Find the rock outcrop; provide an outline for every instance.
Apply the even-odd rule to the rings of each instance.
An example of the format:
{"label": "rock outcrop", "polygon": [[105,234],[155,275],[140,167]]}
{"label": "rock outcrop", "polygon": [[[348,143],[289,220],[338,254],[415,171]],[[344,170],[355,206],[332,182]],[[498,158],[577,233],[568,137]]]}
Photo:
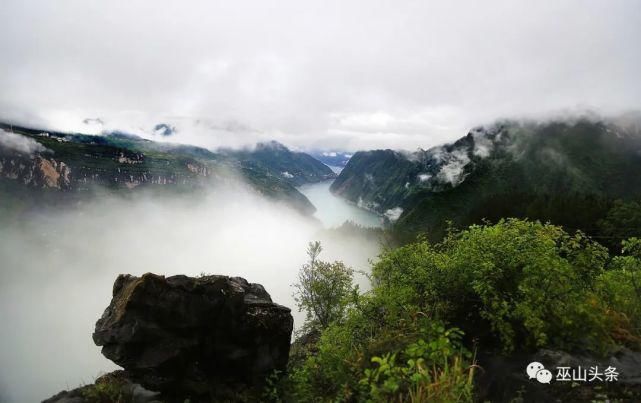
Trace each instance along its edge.
{"label": "rock outcrop", "polygon": [[31,187],[45,189],[59,189],[66,190],[71,187],[71,169],[63,162],[50,157],[40,156],[33,156],[18,154],[8,156],[5,154],[0,153],[0,178],[3,178],[16,181],[21,184]]}
{"label": "rock outcrop", "polygon": [[196,401],[237,400],[241,394],[247,395],[248,390],[261,390],[266,378],[276,371],[285,371],[288,359],[293,321],[290,309],[273,303],[269,295],[261,285],[249,283],[243,278],[213,275],[194,278],[181,275],[168,277],[148,273],[140,277],[120,275],[114,283],[112,301],[96,324],[93,341],[102,348],[103,355],[124,368],[117,379],[126,379],[129,388],[139,385],[145,390],[159,392],[161,401]]}

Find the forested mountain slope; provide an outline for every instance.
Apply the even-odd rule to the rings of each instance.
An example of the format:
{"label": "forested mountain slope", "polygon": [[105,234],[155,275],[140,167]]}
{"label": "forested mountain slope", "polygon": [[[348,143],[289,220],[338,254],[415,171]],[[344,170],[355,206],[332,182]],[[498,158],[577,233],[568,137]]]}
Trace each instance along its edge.
{"label": "forested mountain slope", "polygon": [[581,229],[592,235],[606,238],[630,236],[609,233],[608,227],[635,233],[641,228],[641,218],[625,216],[626,223],[613,223],[612,220],[622,220],[619,210],[632,210],[629,204],[641,199],[641,133],[639,124],[618,124],[584,119],[576,121],[560,121],[541,123],[509,121],[475,129],[454,143],[412,153],[383,150],[356,153],[331,187],[334,193],[381,213],[395,210],[402,213],[394,225],[401,237],[410,238],[425,231],[432,239],[441,239],[449,223],[461,227],[487,219],[495,221],[502,217],[516,217],[538,219],[562,225],[569,229]]}
{"label": "forested mountain slope", "polygon": [[225,150],[216,152],[193,146],[156,142],[121,133],[115,133],[99,136],[53,132],[0,123],[0,187],[5,205],[44,197],[53,201],[70,197],[98,188],[108,189],[112,191],[132,191],[136,189],[160,189],[173,190],[198,189],[212,182],[230,180],[233,176],[238,176],[259,192],[274,199],[284,201],[305,213],[314,212],[314,206],[294,187],[301,184],[325,180],[334,176],[330,168],[306,154],[294,152],[277,143],[258,145],[252,150]]}

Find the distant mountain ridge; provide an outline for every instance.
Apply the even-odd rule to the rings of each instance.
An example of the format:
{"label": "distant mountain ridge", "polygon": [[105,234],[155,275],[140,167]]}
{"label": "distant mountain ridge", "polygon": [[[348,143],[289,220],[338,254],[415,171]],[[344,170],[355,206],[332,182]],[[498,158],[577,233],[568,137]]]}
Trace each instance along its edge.
{"label": "distant mountain ridge", "polygon": [[0,123],[0,182],[0,187],[7,192],[22,192],[21,188],[66,192],[86,191],[96,186],[117,190],[129,191],[140,188],[192,189],[201,187],[211,181],[221,180],[231,171],[239,172],[254,189],[273,199],[285,201],[306,214],[310,214],[316,209],[295,187],[302,184],[316,182],[335,177],[331,169],[307,154],[291,151],[281,144],[275,142],[257,145],[254,150],[223,150],[215,152],[195,146],[155,142],[124,133],[114,133],[100,136],[55,132]]}
{"label": "distant mountain ridge", "polygon": [[274,141],[258,143],[254,149],[236,150],[221,150],[221,154],[233,159],[237,159],[248,166],[264,170],[275,176],[279,177],[295,186],[332,179],[337,176],[328,166],[306,153],[292,151],[279,142]]}
{"label": "distant mountain ridge", "polygon": [[350,159],[354,154],[350,152],[334,151],[312,151],[308,153],[318,160],[329,166],[339,168],[344,168]]}
{"label": "distant mountain ridge", "polygon": [[442,236],[449,222],[461,227],[486,219],[496,220],[502,217],[525,217],[547,221],[592,233],[598,233],[598,223],[607,215],[615,200],[632,201],[641,200],[641,125],[619,125],[612,122],[583,119],[575,121],[556,121],[541,123],[506,121],[491,126],[476,128],[454,143],[410,153],[388,150],[379,150],[356,153],[330,188],[334,193],[360,205],[386,215],[396,221],[395,228],[408,236],[423,232],[436,239]]}

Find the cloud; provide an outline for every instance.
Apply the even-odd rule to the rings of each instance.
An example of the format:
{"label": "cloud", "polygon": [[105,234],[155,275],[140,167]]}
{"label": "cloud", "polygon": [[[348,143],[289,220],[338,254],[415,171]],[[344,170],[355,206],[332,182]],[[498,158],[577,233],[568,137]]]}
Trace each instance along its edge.
{"label": "cloud", "polygon": [[431,175],[429,174],[424,173],[420,173],[418,176],[419,182],[424,182],[428,181],[431,177]]}
{"label": "cloud", "polygon": [[454,186],[456,186],[464,180],[464,169],[470,161],[466,149],[457,148],[450,152],[448,152],[442,148],[438,147],[429,151],[436,160],[443,162],[436,177],[439,181],[452,184]]}
{"label": "cloud", "polygon": [[[66,130],[83,129],[83,119],[100,118],[109,127],[150,133],[156,124],[167,123],[178,130],[170,139],[207,146],[240,145],[274,139],[293,147],[348,151],[384,147],[412,149],[425,148],[463,136],[471,127],[501,118],[543,116],[558,110],[590,107],[606,115],[641,106],[641,52],[637,51],[641,28],[636,19],[641,13],[641,3],[632,1],[545,0],[525,5],[509,1],[412,1],[386,2],[354,1],[300,2],[296,0],[217,2],[195,0],[187,4],[165,1],[140,0],[96,4],[84,1],[6,0],[0,4],[0,14],[9,16],[0,27],[0,46],[3,50],[0,72],[2,118],[42,123]],[[212,122],[212,127],[190,123],[205,120]]]}
{"label": "cloud", "polygon": [[399,219],[403,212],[403,208],[400,207],[396,207],[391,209],[386,210],[384,214],[391,222],[395,222]]}
{"label": "cloud", "polygon": [[25,136],[0,129],[0,149],[31,155],[48,151],[48,149],[33,139]]}
{"label": "cloud", "polygon": [[[487,136],[487,130],[472,130],[472,134],[474,142],[473,154],[478,157],[485,158],[489,156],[494,148],[494,143],[493,139]],[[494,130],[491,127],[490,130]]]}

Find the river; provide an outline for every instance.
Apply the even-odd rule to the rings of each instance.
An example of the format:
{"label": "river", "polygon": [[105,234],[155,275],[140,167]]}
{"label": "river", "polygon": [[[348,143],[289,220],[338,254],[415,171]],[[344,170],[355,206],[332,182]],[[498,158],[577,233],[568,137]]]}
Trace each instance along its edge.
{"label": "river", "polygon": [[382,222],[381,217],[371,212],[351,204],[345,200],[332,194],[329,188],[334,180],[330,180],[317,183],[304,185],[298,188],[301,193],[305,195],[316,208],[317,210],[314,216],[327,228],[331,228],[339,226],[348,220],[365,227],[382,227]]}

